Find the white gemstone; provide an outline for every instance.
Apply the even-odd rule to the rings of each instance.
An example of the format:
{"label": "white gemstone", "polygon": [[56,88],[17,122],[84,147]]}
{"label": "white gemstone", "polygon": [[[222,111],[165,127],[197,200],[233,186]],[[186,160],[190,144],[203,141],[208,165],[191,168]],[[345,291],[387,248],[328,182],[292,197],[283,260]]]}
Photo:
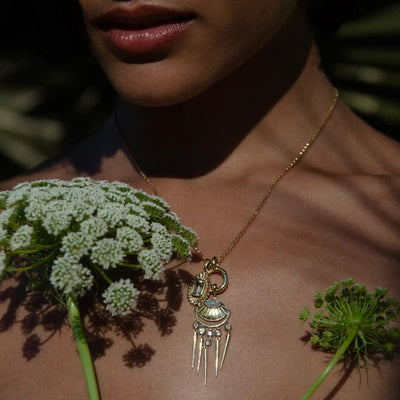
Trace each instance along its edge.
{"label": "white gemstone", "polygon": [[216,330],[215,332],[215,336],[217,337],[221,337],[222,334],[220,330]]}
{"label": "white gemstone", "polygon": [[206,285],[206,283],[203,279],[197,278],[195,278],[193,284],[193,288],[191,294],[193,297],[198,298],[202,296]]}
{"label": "white gemstone", "polygon": [[199,334],[202,335],[206,332],[206,329],[204,327],[200,327],[202,328],[199,328]]}
{"label": "white gemstone", "polygon": [[212,330],[208,330],[210,331],[207,331],[207,335],[208,337],[212,337],[213,335],[213,334]]}

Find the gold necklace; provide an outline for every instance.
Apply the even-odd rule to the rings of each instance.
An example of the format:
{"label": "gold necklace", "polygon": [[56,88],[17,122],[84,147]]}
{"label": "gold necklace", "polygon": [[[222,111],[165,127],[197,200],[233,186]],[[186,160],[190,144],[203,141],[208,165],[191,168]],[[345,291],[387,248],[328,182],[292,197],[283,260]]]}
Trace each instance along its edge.
{"label": "gold necklace", "polygon": [[[280,174],[276,177],[247,221],[220,256],[209,259],[205,257],[197,246],[193,249],[204,261],[203,271],[195,276],[188,288],[187,296],[188,300],[195,308],[194,313],[192,354],[191,365],[199,374],[202,360],[204,364],[204,386],[207,382],[208,356],[211,347],[215,342],[215,376],[222,369],[231,335],[232,327],[228,321],[230,316],[230,310],[216,297],[226,289],[228,282],[227,272],[219,266],[226,257],[237,244],[251,226],[276,187],[286,174],[296,166],[317,139],[330,119],[338,102],[339,94],[336,88],[333,102],[315,134],[307,142],[300,151]],[[134,158],[122,129],[119,124],[116,114],[114,112],[114,121],[127,154],[134,167],[151,189],[155,195],[160,196],[150,179],[141,169]],[[217,273],[223,278],[223,283],[219,286],[212,283],[210,276]],[[220,354],[221,340],[223,344],[222,357]]]}

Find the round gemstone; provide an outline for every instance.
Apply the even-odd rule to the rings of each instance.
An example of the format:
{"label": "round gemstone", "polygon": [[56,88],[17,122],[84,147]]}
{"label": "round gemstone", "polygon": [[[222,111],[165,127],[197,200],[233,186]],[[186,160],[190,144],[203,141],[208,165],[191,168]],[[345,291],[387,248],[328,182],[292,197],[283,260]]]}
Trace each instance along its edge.
{"label": "round gemstone", "polygon": [[209,338],[207,341],[206,339],[206,343],[205,341],[206,346],[211,346],[212,342],[211,338],[210,340]]}
{"label": "round gemstone", "polygon": [[231,330],[231,325],[229,324],[228,323],[225,327],[226,330],[229,331]]}
{"label": "round gemstone", "polygon": [[214,333],[217,338],[220,337],[221,337],[222,334],[220,330],[216,330],[215,333]]}
{"label": "round gemstone", "polygon": [[213,335],[213,334],[212,330],[208,330],[207,332],[207,336],[210,337],[214,336]]}
{"label": "round gemstone", "polygon": [[199,334],[202,335],[206,332],[206,329],[204,327],[200,327],[202,328],[199,328]]}
{"label": "round gemstone", "polygon": [[198,322],[194,322],[193,324],[193,328],[196,329],[199,327],[199,323]]}

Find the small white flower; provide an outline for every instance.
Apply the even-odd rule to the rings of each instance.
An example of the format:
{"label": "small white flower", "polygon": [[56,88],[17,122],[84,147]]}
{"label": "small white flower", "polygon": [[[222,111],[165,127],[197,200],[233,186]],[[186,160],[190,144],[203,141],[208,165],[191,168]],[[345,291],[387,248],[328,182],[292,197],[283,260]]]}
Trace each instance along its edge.
{"label": "small white flower", "polygon": [[120,193],[112,192],[107,192],[105,195],[106,200],[115,203],[119,203],[123,205],[125,204],[125,198]]}
{"label": "small white flower", "polygon": [[129,226],[139,231],[140,232],[145,234],[150,232],[150,225],[146,219],[136,215],[129,214],[125,216],[125,223]]}
{"label": "small white flower", "polygon": [[150,240],[153,247],[153,250],[156,252],[160,259],[166,261],[164,262],[169,262],[171,259],[173,251],[173,247],[170,235],[168,234],[162,234],[157,232],[152,235],[151,240]]}
{"label": "small white flower", "polygon": [[181,236],[176,234],[172,234],[171,237],[173,246],[173,250],[177,255],[178,257],[183,258],[190,259],[191,255],[191,247],[189,242]]}
{"label": "small white flower", "polygon": [[42,223],[43,226],[49,234],[57,236],[61,232],[69,227],[72,217],[67,214],[59,212],[60,213],[55,212],[51,213],[47,213]]}
{"label": "small white flower", "polygon": [[90,249],[94,242],[94,238],[81,232],[71,232],[63,237],[61,251],[65,253],[68,253],[79,259],[83,256],[88,254]]}
{"label": "small white flower", "polygon": [[150,218],[161,218],[164,216],[165,212],[165,210],[161,207],[158,205],[154,203],[149,201],[146,201],[142,203],[143,210],[144,209]]}
{"label": "small white flower", "polygon": [[2,242],[7,236],[7,230],[0,227],[0,242]]}
{"label": "small white flower", "polygon": [[66,210],[74,217],[76,221],[80,222],[86,218],[92,216],[95,212],[98,204],[93,204],[94,193],[96,190],[90,187],[80,188],[73,187],[66,192],[64,196],[64,201],[67,205]]}
{"label": "small white flower", "polygon": [[124,220],[126,215],[126,211],[124,206],[120,204],[116,203],[106,203],[103,207],[99,208],[97,212],[97,216],[104,219],[111,227],[114,227]]}
{"label": "small white flower", "polygon": [[0,251],[0,276],[1,276],[6,267],[6,255],[4,251]]}
{"label": "small white flower", "polygon": [[42,224],[48,233],[54,235],[58,235],[62,231],[68,228],[72,220],[72,216],[68,209],[69,209],[69,205],[63,200],[52,200],[45,207],[45,214],[43,218]]}
{"label": "small white flower", "polygon": [[116,191],[127,194],[129,198],[132,194],[133,194],[134,190],[129,184],[122,182],[117,181],[113,181],[110,185],[112,185]]}
{"label": "small white flower", "polygon": [[122,261],[125,256],[122,243],[114,239],[108,238],[98,240],[96,244],[92,249],[91,256],[90,254],[91,261],[101,266],[105,269],[107,269],[111,267],[115,267],[118,262]]}
{"label": "small white flower", "polygon": [[9,223],[10,218],[14,212],[15,211],[15,207],[10,207],[0,213],[0,227],[4,226],[5,225]]}
{"label": "small white flower", "polygon": [[108,230],[108,226],[106,222],[102,219],[98,217],[92,217],[82,222],[80,226],[80,231],[85,234],[93,237],[98,238],[104,235]]}
{"label": "small white flower", "polygon": [[45,209],[45,203],[38,199],[33,195],[31,194],[29,197],[29,204],[26,208],[25,206],[24,212],[25,216],[29,222],[34,223],[41,220],[43,218],[44,218],[46,214]]}
{"label": "small white flower", "polygon": [[135,190],[134,194],[136,198],[138,198],[142,203],[147,202],[151,203],[154,205],[156,205],[161,208],[165,211],[169,210],[169,205],[165,200],[158,196],[150,195],[145,192],[141,190]]}
{"label": "small white flower", "polygon": [[76,200],[71,204],[72,206],[72,212],[71,212],[73,216],[78,222],[82,221],[86,218],[92,216],[96,210],[96,206],[93,205],[89,202],[82,199],[80,200]]}
{"label": "small white flower", "polygon": [[133,214],[133,216],[139,216],[144,218],[145,219],[149,218],[148,217],[148,215],[144,209],[142,208],[140,203],[127,203],[125,207],[128,214]]}
{"label": "small white flower", "polygon": [[14,188],[13,190],[9,192],[8,197],[7,195],[6,205],[9,206],[13,205],[24,198],[24,197],[28,195],[29,191],[29,187],[25,186],[23,186],[17,189]]}
{"label": "small white flower", "polygon": [[155,222],[154,221],[151,225],[151,228],[152,232],[161,234],[162,235],[168,235],[168,233],[167,228],[163,225],[159,223]]}
{"label": "small white flower", "polygon": [[28,225],[22,225],[12,236],[10,242],[10,247],[12,251],[29,246],[30,245],[33,231],[33,227],[32,227]]}
{"label": "small white flower", "polygon": [[77,263],[75,257],[68,254],[58,258],[54,263],[51,274],[50,279],[51,284],[57,289],[61,290],[66,294],[71,294],[78,297],[82,296],[93,286],[94,277],[89,269]]}
{"label": "small white flower", "polygon": [[139,292],[133,285],[129,279],[121,279],[117,282],[113,282],[105,291],[102,295],[107,310],[114,316],[120,316],[128,314],[134,307],[136,303],[136,299],[139,293]]}
{"label": "small white flower", "polygon": [[82,187],[84,188],[93,184],[93,180],[91,178],[87,177],[79,177],[72,179],[70,182],[71,186]]}
{"label": "small white flower", "polygon": [[5,191],[0,191],[0,203],[1,205],[3,201],[5,203],[9,195],[12,191],[4,190]]}
{"label": "small white flower", "polygon": [[169,213],[165,213],[162,219],[163,224],[167,226],[169,229],[177,231],[181,228],[181,223],[180,219],[177,214],[176,214],[173,212],[167,212]]}
{"label": "small white flower", "polygon": [[198,241],[198,237],[194,230],[189,227],[181,226],[181,227],[179,230],[179,235],[183,237],[186,240],[193,246],[197,246]]}
{"label": "small white flower", "polygon": [[158,205],[166,210],[169,210],[170,208],[169,204],[162,198],[158,196],[153,196],[155,195],[151,196],[151,201]]}
{"label": "small white flower", "polygon": [[153,249],[146,249],[139,252],[138,257],[138,261],[145,273],[145,279],[158,279],[160,274],[163,270],[163,265],[157,252]]}
{"label": "small white flower", "polygon": [[142,237],[135,229],[128,227],[122,227],[117,230],[116,236],[118,240],[122,245],[124,249],[125,249],[130,253],[135,253],[139,251],[143,246],[143,241]]}

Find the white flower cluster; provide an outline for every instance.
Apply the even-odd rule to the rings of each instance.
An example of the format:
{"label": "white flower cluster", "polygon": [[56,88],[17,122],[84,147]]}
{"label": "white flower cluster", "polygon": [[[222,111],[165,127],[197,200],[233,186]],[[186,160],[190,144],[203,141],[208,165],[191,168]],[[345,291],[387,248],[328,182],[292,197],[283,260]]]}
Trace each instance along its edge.
{"label": "white flower cluster", "polygon": [[93,285],[94,277],[89,269],[76,262],[75,258],[65,254],[54,261],[50,278],[50,281],[53,286],[67,294],[70,294],[77,297],[84,295]]}
{"label": "white flower cluster", "polygon": [[[58,290],[78,297],[84,295],[93,285],[95,276],[105,276],[107,269],[139,264],[147,279],[157,279],[163,270],[163,264],[170,261],[174,253],[180,258],[191,258],[191,247],[196,245],[197,237],[190,228],[182,226],[177,215],[170,211],[168,204],[160,198],[135,189],[124,183],[118,182],[96,181],[89,178],[77,178],[70,181],[64,181],[53,179],[20,183],[12,191],[0,192],[0,242],[5,250],[0,251],[0,273],[7,268],[8,255],[15,256],[24,252],[50,255],[55,255],[51,262],[42,263],[50,266],[50,283]],[[122,280],[111,284],[103,295],[108,310],[114,315],[126,313],[132,308],[137,292],[129,280]]]}
{"label": "white flower cluster", "polygon": [[103,294],[104,303],[106,304],[106,308],[113,316],[124,315],[128,314],[134,307],[136,303],[136,299],[139,293],[139,292],[133,285],[129,279],[121,279],[117,282],[114,282],[107,288]]}
{"label": "white flower cluster", "polygon": [[105,270],[111,267],[115,268],[117,263],[122,261],[124,259],[125,255],[123,248],[123,243],[115,239],[111,238],[105,238],[98,241],[94,247],[92,248],[92,252],[90,256],[91,261],[96,264],[102,266]]}
{"label": "white flower cluster", "polygon": [[0,278],[6,267],[6,255],[4,251],[0,251]]}
{"label": "white flower cluster", "polygon": [[33,227],[28,225],[24,225],[20,227],[19,227],[15,233],[13,235],[10,241],[10,246],[11,250],[15,250],[29,246],[31,242],[31,238],[33,231]]}
{"label": "white flower cluster", "polygon": [[1,227],[0,228],[0,243],[6,239],[7,237],[7,230]]}

